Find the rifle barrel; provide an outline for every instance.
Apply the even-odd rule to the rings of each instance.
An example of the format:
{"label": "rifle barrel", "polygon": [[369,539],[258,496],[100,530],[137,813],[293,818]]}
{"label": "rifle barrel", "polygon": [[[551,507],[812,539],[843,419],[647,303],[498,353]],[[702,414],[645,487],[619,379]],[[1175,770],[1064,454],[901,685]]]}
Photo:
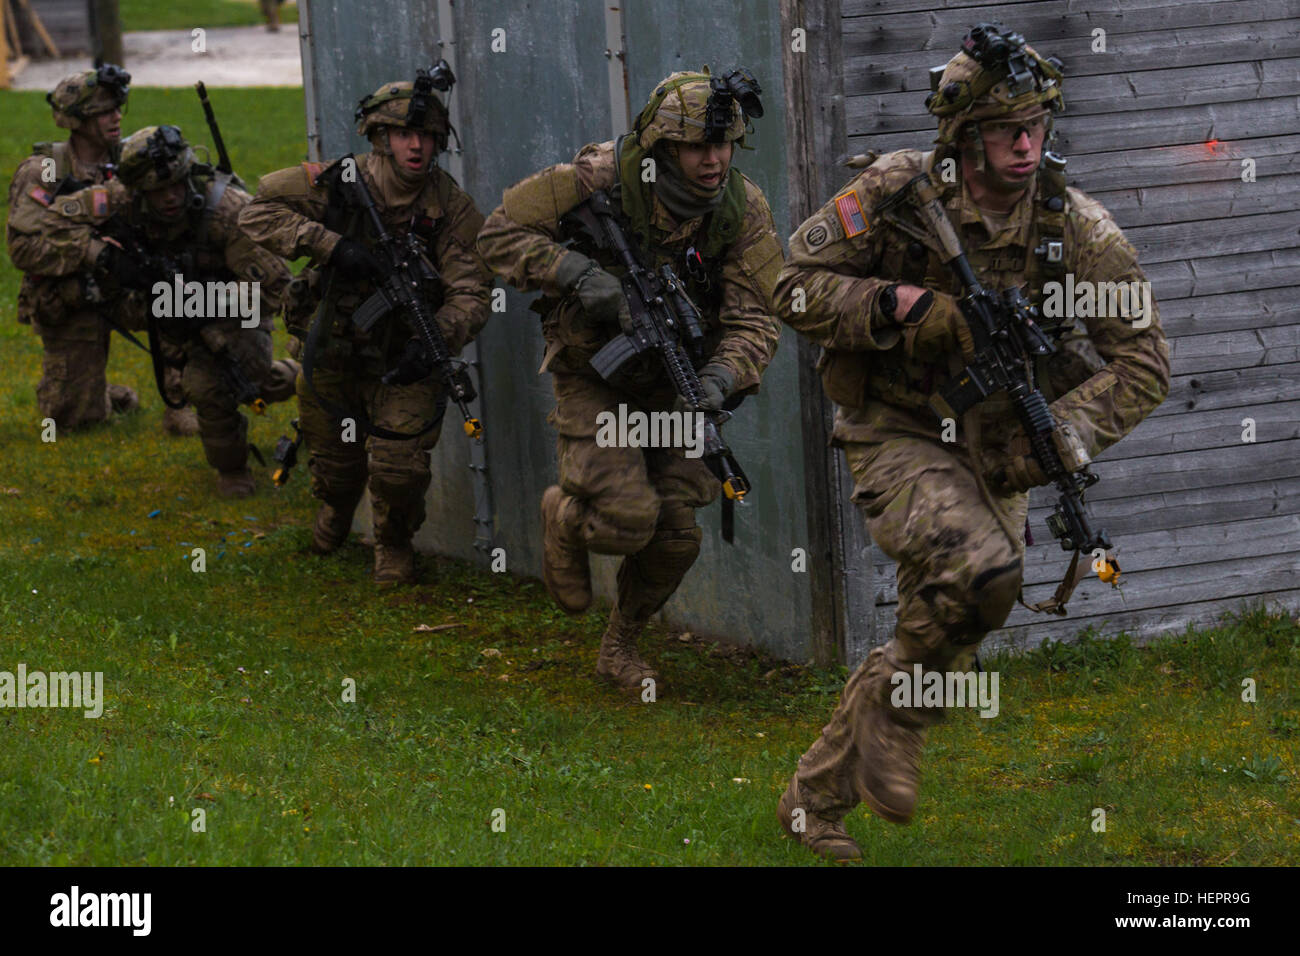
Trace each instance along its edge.
{"label": "rifle barrel", "polygon": [[218,156],[218,170],[223,173],[229,174],[234,171],[217,123],[214,111],[208,98],[205,84],[199,80],[195,85]]}

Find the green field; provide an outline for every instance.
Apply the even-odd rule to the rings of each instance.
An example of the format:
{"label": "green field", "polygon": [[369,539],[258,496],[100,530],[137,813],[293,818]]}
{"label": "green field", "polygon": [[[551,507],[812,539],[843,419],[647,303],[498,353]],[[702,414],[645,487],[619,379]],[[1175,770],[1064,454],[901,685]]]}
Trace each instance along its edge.
{"label": "green field", "polygon": [[[312,506],[302,469],[281,492],[263,478],[256,498],[221,502],[196,440],[163,437],[146,356],[116,340],[110,376],[140,390],[143,409],[112,424],[43,444],[33,391],[41,362],[38,338],[13,320],[18,274],[0,259],[0,669],[103,671],[106,709],[98,721],[69,710],[0,710],[0,864],[819,864],[779,832],[773,810],[797,759],[830,715],[845,674],[781,663],[659,630],[644,645],[665,678],[659,701],[643,705],[593,682],[600,616],[570,619],[552,608],[539,584],[431,558],[421,587],[378,595],[369,583],[369,553],[357,542],[324,560],[307,553]],[[1295,786],[1300,714],[1300,627],[1292,617],[1255,611],[1215,629],[1136,648],[1122,635],[983,661],[1000,674],[1000,716],[989,721],[959,710],[931,734],[917,819],[907,828],[887,824],[859,809],[846,823],[872,864],[1293,864],[1300,859],[1300,799]],[[301,91],[212,89],[235,166],[247,180],[305,157]],[[40,93],[1,93],[0,187],[33,141],[56,135]],[[191,91],[136,90],[124,128],[172,120],[202,142],[201,116]],[[250,434],[267,453],[293,412],[276,405]],[[1257,681],[1258,703],[1241,701],[1244,677]],[[206,549],[206,572],[192,571],[193,548]],[[1093,832],[1094,809],[1106,810],[1106,832]],[[356,702],[341,699],[346,679],[356,681]]]}
{"label": "green field", "polygon": [[[265,23],[257,0],[187,0],[181,5],[168,0],[121,0],[119,7],[122,30],[133,31],[255,25]],[[281,6],[280,18],[282,24],[295,24],[297,20],[297,6],[295,2],[287,2]]]}

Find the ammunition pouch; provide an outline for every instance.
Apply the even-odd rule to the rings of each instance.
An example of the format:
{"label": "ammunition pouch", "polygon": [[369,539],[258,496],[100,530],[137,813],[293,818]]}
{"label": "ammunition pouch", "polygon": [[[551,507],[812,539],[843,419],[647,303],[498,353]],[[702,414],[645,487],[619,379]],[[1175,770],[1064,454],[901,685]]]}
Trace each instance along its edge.
{"label": "ammunition pouch", "polygon": [[816,370],[820,374],[825,392],[837,405],[847,408],[857,408],[865,404],[867,382],[869,374],[867,353],[830,349],[823,349],[817,361]]}

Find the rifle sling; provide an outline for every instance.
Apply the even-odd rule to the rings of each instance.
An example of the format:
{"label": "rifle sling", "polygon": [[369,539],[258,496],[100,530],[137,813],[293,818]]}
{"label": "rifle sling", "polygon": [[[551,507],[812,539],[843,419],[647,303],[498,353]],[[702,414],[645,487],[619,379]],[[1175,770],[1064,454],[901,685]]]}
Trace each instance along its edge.
{"label": "rifle sling", "polygon": [[179,402],[174,402],[168,397],[165,385],[165,360],[160,340],[158,319],[150,313],[147,326],[147,331],[156,388],[165,405],[171,409],[183,409],[188,405],[183,396]]}
{"label": "rifle sling", "polygon": [[1052,597],[1044,601],[1029,604],[1024,601],[1023,588],[1019,591],[1018,600],[1021,605],[1034,612],[1052,613],[1062,617],[1066,615],[1066,604],[1077,586],[1087,575],[1089,568],[1088,563],[1080,564],[1081,551],[1075,550],[1070,565]]}

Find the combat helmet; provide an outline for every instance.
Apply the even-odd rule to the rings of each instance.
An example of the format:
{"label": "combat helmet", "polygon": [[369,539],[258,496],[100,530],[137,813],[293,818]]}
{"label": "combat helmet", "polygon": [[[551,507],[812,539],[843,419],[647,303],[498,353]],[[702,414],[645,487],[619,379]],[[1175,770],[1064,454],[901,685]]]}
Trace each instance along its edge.
{"label": "combat helmet", "polygon": [[53,90],[46,94],[46,99],[52,108],[54,121],[59,127],[76,131],[85,119],[123,107],[127,100],[131,75],[117,65],[105,64],[97,69],[72,74],[62,79]]}
{"label": "combat helmet", "polygon": [[211,168],[197,161],[193,147],[185,140],[179,127],[171,125],[145,127],[134,132],[123,141],[117,173],[119,179],[134,195],[134,200],[147,210],[148,204],[144,194],[179,182],[186,183],[186,205],[192,209],[202,209],[205,192],[197,181],[199,172]]}
{"label": "combat helmet", "polygon": [[[936,143],[941,147],[954,147],[962,127],[967,123],[1007,115],[1038,105],[1049,110],[1049,131],[1051,115],[1065,110],[1062,92],[1063,65],[1054,57],[1043,58],[1026,43],[1022,35],[1008,31],[999,23],[982,22],[973,27],[963,40],[962,49],[943,67],[930,70],[931,91],[925,102],[927,110],[939,119]],[[983,158],[982,139],[976,134],[974,143],[981,165]]]}
{"label": "combat helmet", "polygon": [[737,69],[724,76],[712,77],[706,65],[700,72],[674,72],[657,85],[650,99],[637,118],[633,132],[639,147],[647,152],[661,139],[694,143],[710,142],[719,143],[736,141],[743,149],[750,119],[762,116],[761,87],[752,74],[743,69]]}
{"label": "combat helmet", "polygon": [[386,125],[421,130],[434,134],[436,151],[446,150],[451,127],[448,109],[434,94],[434,90],[448,94],[455,82],[455,78],[446,60],[440,60],[431,71],[418,70],[416,80],[387,83],[360,101],[355,113],[357,133],[376,142],[372,134]]}

